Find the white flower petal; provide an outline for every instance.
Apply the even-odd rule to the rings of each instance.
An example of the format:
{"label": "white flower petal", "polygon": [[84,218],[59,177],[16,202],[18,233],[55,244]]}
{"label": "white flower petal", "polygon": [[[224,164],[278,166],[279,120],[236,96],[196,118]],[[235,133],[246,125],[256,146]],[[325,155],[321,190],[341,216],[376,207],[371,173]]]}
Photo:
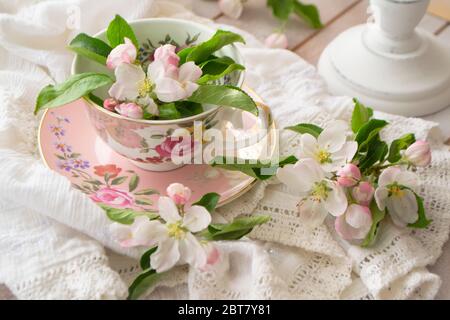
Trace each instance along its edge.
{"label": "white flower petal", "polygon": [[312,200],[311,198],[308,198],[299,203],[298,209],[300,218],[303,223],[310,228],[315,228],[323,224],[324,221],[328,214],[328,212],[324,206],[321,202]]}
{"label": "white flower petal", "polygon": [[173,200],[168,197],[162,196],[158,199],[158,204],[159,214],[166,222],[171,223],[177,222],[181,220],[182,219],[180,215],[177,207]]}
{"label": "white flower petal", "polygon": [[401,169],[397,167],[390,167],[382,171],[379,178],[378,185],[381,187],[383,187],[393,183],[397,180],[397,176],[401,173]]}
{"label": "white flower petal", "polygon": [[133,234],[133,238],[138,245],[147,246],[151,247],[155,245],[166,240],[168,236],[167,228],[160,222],[156,220],[151,221],[147,218],[143,217],[136,220],[132,226]]}
{"label": "white flower petal", "polygon": [[335,168],[339,169],[347,163],[351,162],[356,153],[358,148],[358,144],[354,141],[349,141],[351,142],[346,142],[340,150],[336,152],[331,155],[332,163],[333,164]]}
{"label": "white flower petal", "polygon": [[328,194],[327,200],[324,200],[324,206],[329,213],[336,217],[344,214],[347,209],[348,201],[344,191],[342,187],[333,182],[330,182],[326,185],[332,190]]}
{"label": "white flower petal", "polygon": [[170,102],[182,100],[188,97],[185,90],[182,86],[181,83],[176,80],[167,77],[165,78],[161,78],[155,81],[155,87],[154,91],[157,95],[158,99],[164,102]]}
{"label": "white flower petal", "polygon": [[312,158],[316,158],[316,157],[318,146],[316,138],[309,134],[302,134],[300,138],[300,145],[301,145],[300,149],[297,153],[297,157],[300,161],[300,159]]}
{"label": "white flower petal", "polygon": [[192,61],[191,61],[184,63],[179,69],[179,81],[182,82],[196,82],[202,75],[202,70]]}
{"label": "white flower petal", "polygon": [[402,190],[403,195],[399,196],[391,196],[388,200],[388,209],[390,214],[392,213],[400,219],[406,224],[413,223],[417,221],[418,217],[418,206],[416,198],[413,192],[409,190]]}
{"label": "white flower petal", "polygon": [[318,142],[320,149],[324,149],[331,153],[339,151],[343,146],[346,141],[346,133],[343,129],[341,124],[336,125],[332,125],[322,131],[318,138]]}
{"label": "white flower petal", "polygon": [[200,86],[196,83],[192,82],[185,82],[184,85],[184,87],[186,98],[190,97],[199,87]]}
{"label": "white flower petal", "polygon": [[372,217],[370,211],[367,207],[363,207],[355,204],[353,204],[349,206],[345,215],[346,221],[348,224],[354,228],[367,228],[368,225],[369,229],[372,224]]}
{"label": "white flower petal", "polygon": [[179,244],[180,256],[180,263],[186,263],[196,268],[201,268],[205,266],[207,262],[207,255],[206,248],[202,246],[195,236],[190,233],[187,233],[185,238],[181,240]]}
{"label": "white flower petal", "polygon": [[158,60],[153,62],[148,66],[147,73],[148,79],[149,77],[152,82],[157,82],[158,80],[166,77],[166,70],[165,66],[163,62]]}
{"label": "white flower petal", "polygon": [[121,224],[119,223],[114,223],[110,225],[109,230],[110,233],[113,238],[118,241],[123,241],[131,239],[133,234],[131,229],[130,226]]}
{"label": "white flower petal", "polygon": [[111,87],[109,91],[109,95],[117,100],[123,101],[124,100],[135,100],[139,95],[139,86],[141,82],[145,80],[146,76],[142,68],[135,65],[129,64],[120,64],[115,70],[116,81]]}
{"label": "white flower petal", "polygon": [[383,211],[386,207],[386,201],[388,197],[389,192],[386,188],[382,187],[380,187],[376,189],[375,194],[375,200],[379,209]]}
{"label": "white flower petal", "polygon": [[324,174],[318,163],[311,159],[302,159],[294,165],[288,165],[282,168],[278,169],[277,176],[279,180],[290,188],[301,193],[309,192],[316,181],[317,182],[322,181]]}
{"label": "white flower petal", "polygon": [[183,226],[192,232],[198,232],[203,230],[207,228],[211,222],[211,216],[209,212],[202,206],[194,205],[187,210],[183,218]]}
{"label": "white flower petal", "polygon": [[151,267],[159,273],[161,273],[169,270],[176,265],[180,258],[179,243],[173,238],[168,238],[167,240],[159,244],[156,252],[151,255],[150,261]]}
{"label": "white flower petal", "polygon": [[415,173],[407,171],[401,171],[397,176],[397,182],[401,185],[413,188],[417,187],[419,184],[419,178]]}

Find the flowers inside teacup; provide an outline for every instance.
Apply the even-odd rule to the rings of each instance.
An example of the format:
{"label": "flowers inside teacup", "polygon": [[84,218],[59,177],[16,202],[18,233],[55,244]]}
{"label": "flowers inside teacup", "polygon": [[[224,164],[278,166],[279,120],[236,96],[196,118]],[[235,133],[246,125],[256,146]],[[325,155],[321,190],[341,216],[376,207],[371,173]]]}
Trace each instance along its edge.
{"label": "flowers inside teacup", "polygon": [[[207,27],[187,21],[172,19],[148,19],[136,21],[129,24],[120,16],[116,16],[107,29],[92,37],[85,34],[78,35],[71,43],[70,48],[78,54],[73,63],[72,76],[65,83],[44,88],[40,94],[35,110],[57,107],[84,96],[90,121],[101,138],[114,150],[132,161],[141,168],[158,171],[172,170],[184,164],[172,161],[180,156],[189,163],[190,148],[196,145],[191,136],[194,131],[194,122],[199,121],[202,128],[212,127],[219,107],[237,108],[257,114],[257,108],[253,99],[240,89],[243,82],[243,59],[233,43],[245,41],[240,35],[227,31],[219,30],[215,32]],[[188,132],[188,136],[179,134],[180,129]],[[203,143],[201,138],[196,143]]]}

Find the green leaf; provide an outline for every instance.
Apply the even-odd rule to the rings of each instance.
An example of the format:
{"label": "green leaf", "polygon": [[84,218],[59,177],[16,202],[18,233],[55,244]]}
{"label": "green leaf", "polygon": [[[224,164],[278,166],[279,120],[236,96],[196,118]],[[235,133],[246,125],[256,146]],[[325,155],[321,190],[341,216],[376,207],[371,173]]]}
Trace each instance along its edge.
{"label": "green leaf", "polygon": [[178,110],[175,103],[167,103],[159,106],[159,119],[164,120],[170,120],[179,119],[182,117],[180,112]]}
{"label": "green leaf", "polygon": [[218,203],[220,199],[220,195],[216,193],[207,193],[209,194],[205,194],[200,200],[193,204],[193,205],[197,205],[205,207],[208,211],[208,212],[213,213],[214,210]]}
{"label": "green leaf", "polygon": [[106,213],[109,219],[115,222],[122,224],[129,225],[133,224],[136,217],[141,216],[146,216],[150,219],[154,219],[159,216],[153,212],[136,211],[132,209],[122,209],[110,207],[101,203],[100,206]]}
{"label": "green leaf", "polygon": [[226,75],[231,73],[237,70],[245,70],[245,67],[237,63],[232,59],[228,57],[220,57],[222,58],[217,58],[209,60],[205,62],[201,65],[203,75],[197,82],[200,84],[205,84],[211,81],[217,80],[222,78]]}
{"label": "green leaf", "polygon": [[302,123],[294,126],[286,127],[285,129],[289,130],[302,134],[309,134],[317,138],[323,130],[323,129],[313,124],[306,123]]}
{"label": "green leaf", "polygon": [[158,247],[154,247],[145,252],[141,257],[140,262],[140,266],[142,270],[147,270],[151,268],[150,262],[150,258],[153,253],[155,253]]}
{"label": "green leaf", "polygon": [[294,12],[310,26],[311,28],[318,29],[323,27],[323,25],[321,21],[319,11],[315,5],[309,4],[304,4],[297,0],[295,0],[294,3]]}
{"label": "green leaf", "polygon": [[159,192],[157,190],[153,189],[145,189],[141,190],[137,192],[135,192],[135,195],[150,195],[159,194]]}
{"label": "green leaf", "polygon": [[372,201],[370,208],[372,216],[372,225],[366,237],[363,241],[361,245],[363,247],[368,247],[372,245],[375,241],[379,226],[380,222],[384,219],[386,214],[385,210],[379,210],[379,209],[375,201]]}
{"label": "green leaf", "polygon": [[101,40],[96,38],[91,37],[85,33],[81,33],[74,38],[69,45],[69,49],[80,55],[97,62],[103,65],[106,65],[106,60],[112,49],[108,44]]}
{"label": "green leaf", "polygon": [[355,105],[353,111],[351,123],[352,129],[354,133],[357,133],[362,126],[368,122],[373,115],[373,109],[369,108],[366,107],[362,104],[355,98],[353,100]]}
{"label": "green leaf", "polygon": [[[424,203],[423,202],[423,198],[413,191],[414,192],[418,206],[418,220],[414,223],[408,225],[408,227],[413,228],[422,229],[428,227],[432,220],[427,219],[425,211]],[[413,190],[409,189],[410,190],[412,191]]]}
{"label": "green leaf", "polygon": [[376,142],[372,143],[368,150],[366,155],[360,162],[359,166],[362,171],[363,171],[370,168],[371,167],[376,163],[380,161],[381,162],[383,161],[388,151],[388,147],[386,143],[384,141],[376,140]]}
{"label": "green leaf", "polygon": [[89,99],[96,104],[100,106],[103,106],[104,102],[101,98],[97,96],[92,93],[89,93],[88,96]]}
{"label": "green leaf", "polygon": [[377,119],[371,119],[361,127],[358,131],[355,139],[358,143],[358,145],[360,145],[367,140],[367,139],[372,131],[380,129],[384,127],[389,123],[385,121]]}
{"label": "green leaf", "polygon": [[184,118],[196,115],[201,113],[204,112],[203,106],[201,104],[193,102],[187,101],[179,101],[175,103],[177,109],[181,116],[181,118]]}
{"label": "green leaf", "polygon": [[129,192],[133,192],[137,187],[139,183],[140,178],[139,177],[137,174],[135,174],[130,178],[129,185]]}
{"label": "green leaf", "polygon": [[287,21],[290,15],[294,9],[294,0],[268,0],[266,5],[272,8],[273,15],[282,21]]}
{"label": "green leaf", "polygon": [[152,205],[153,203],[151,201],[142,199],[137,199],[135,200],[136,204],[141,205]]}
{"label": "green leaf", "polygon": [[232,107],[246,111],[258,115],[258,109],[256,104],[250,96],[242,90],[236,87],[231,86],[215,85],[201,85],[193,94],[188,100],[189,101],[198,103],[203,104],[209,104],[226,107]]}
{"label": "green leaf", "polygon": [[[192,47],[192,49],[187,52],[186,61],[193,61],[198,64],[203,62],[209,58],[212,54],[227,45],[237,42],[245,43],[245,42],[241,35],[228,31],[222,30],[218,30],[212,37],[212,38],[196,46]],[[185,51],[179,55],[181,56],[185,54]]]}
{"label": "green leaf", "polygon": [[128,177],[123,176],[125,177],[118,177],[112,180],[111,185],[119,185],[123,183],[127,178]]}
{"label": "green leaf", "polygon": [[390,163],[394,163],[400,160],[402,156],[401,155],[400,151],[406,149],[412,144],[416,141],[415,136],[416,135],[409,133],[411,134],[407,134],[400,138],[393,141],[391,144],[389,152],[388,160]]}
{"label": "green leaf", "polygon": [[208,240],[218,241],[223,240],[238,240],[252,231],[254,227],[263,224],[267,222],[271,219],[269,216],[261,215],[261,216],[238,218],[229,224],[213,224],[205,231],[200,235],[204,237]]}
{"label": "green leaf", "polygon": [[181,50],[176,54],[180,57],[179,65],[181,65],[185,63],[188,56],[195,48],[195,46],[191,46],[193,47],[188,47]]}
{"label": "green leaf", "polygon": [[99,88],[113,83],[113,80],[108,75],[93,73],[83,73],[81,74],[73,75],[63,83],[55,85],[49,85],[42,89],[38,96],[36,103],[34,114],[37,114],[40,110],[58,107],[75,101]]}
{"label": "green leaf", "polygon": [[295,163],[299,160],[296,157],[292,156],[287,157],[278,162],[278,164],[274,165],[271,163],[263,163],[259,161],[254,161],[239,159],[238,158],[218,156],[209,164],[214,167],[219,167],[227,170],[234,171],[238,171],[255,178],[261,180],[266,180],[270,178],[276,174],[277,169],[286,165]]}
{"label": "green leaf", "polygon": [[110,44],[113,48],[125,42],[124,38],[127,38],[131,40],[137,49],[139,48],[139,43],[133,30],[126,20],[119,15],[116,15],[114,20],[109,24],[107,31],[107,37]]}
{"label": "green leaf", "polygon": [[130,300],[135,300],[137,299],[148,290],[151,286],[155,285],[157,281],[158,281],[161,274],[158,274],[155,270],[151,269],[143,272],[136,278],[130,286],[128,290],[129,295],[127,299]]}

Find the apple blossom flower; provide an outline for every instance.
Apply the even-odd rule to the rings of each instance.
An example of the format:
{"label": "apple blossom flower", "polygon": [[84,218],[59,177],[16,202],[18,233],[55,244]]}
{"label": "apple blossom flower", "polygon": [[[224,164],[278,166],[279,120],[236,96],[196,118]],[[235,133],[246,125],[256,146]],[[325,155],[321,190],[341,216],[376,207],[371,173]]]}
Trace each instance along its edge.
{"label": "apple blossom flower", "polygon": [[147,75],[140,66],[121,64],[115,71],[116,81],[112,86],[109,91],[110,96],[120,101],[128,100],[133,101],[140,97],[144,97],[149,96],[152,92],[155,93],[158,99],[164,102],[170,102],[182,100],[191,96],[193,92],[197,90],[199,86],[196,82],[202,75],[201,69],[191,61],[184,64],[178,69],[167,71],[167,67],[163,62],[158,60],[149,65]]}
{"label": "apple blossom flower", "polygon": [[131,64],[135,62],[137,55],[137,50],[135,46],[129,38],[125,38],[125,43],[119,45],[112,50],[108,56],[106,64],[109,69],[114,69],[123,63],[127,64]]}
{"label": "apple blossom flower", "polygon": [[427,141],[419,140],[414,143],[408,147],[404,154],[404,157],[406,161],[415,166],[423,167],[428,166],[431,162],[431,150]]}
{"label": "apple blossom flower", "polygon": [[303,159],[298,161],[295,165],[289,165],[278,169],[277,176],[279,180],[293,190],[299,193],[302,198],[298,206],[300,217],[313,228],[321,224],[329,213],[336,217],[342,215],[347,210],[348,202],[344,190],[337,183],[326,178],[326,173],[316,161],[312,159]]}
{"label": "apple blossom flower", "polygon": [[336,171],[352,160],[357,151],[358,145],[356,141],[347,141],[347,131],[348,125],[342,121],[336,121],[328,127],[324,129],[320,134],[317,139],[313,136],[309,134],[303,134],[301,137],[301,145],[300,152],[297,152],[297,158],[302,159],[311,158],[317,161],[325,171],[330,172]]}
{"label": "apple blossom flower", "polygon": [[118,105],[118,101],[114,100],[116,99],[109,98],[109,99],[104,100],[103,107],[108,110],[114,112],[117,105]]}
{"label": "apple blossom flower", "polygon": [[202,75],[202,71],[194,62],[190,61],[182,65],[175,74],[171,73],[167,73],[165,65],[160,61],[155,61],[149,65],[148,72],[148,77],[155,83],[154,92],[160,101],[169,102],[183,100],[189,97],[197,90],[199,86],[196,82]]}
{"label": "apple blossom flower", "polygon": [[171,183],[167,188],[167,193],[170,198],[174,201],[176,205],[185,205],[189,200],[191,196],[191,192],[190,188],[186,187],[182,184],[178,183]]}
{"label": "apple blossom flower", "polygon": [[165,44],[156,49],[154,55],[154,61],[159,61],[163,62],[164,65],[168,66],[172,66],[178,68],[179,63],[180,59],[179,57],[176,53],[176,46],[169,44]]}
{"label": "apple blossom flower", "polygon": [[372,225],[372,215],[370,210],[367,206],[363,206],[355,204],[351,204],[347,209],[344,215],[337,217],[335,221],[335,230],[343,239],[348,240],[360,240],[365,238],[370,229]]}
{"label": "apple blossom flower", "polygon": [[418,218],[418,206],[415,194],[411,189],[414,189],[418,184],[418,178],[413,172],[403,171],[398,167],[391,167],[384,170],[379,177],[378,186],[375,192],[375,198],[377,205],[380,210],[387,208],[393,222],[400,227],[404,227],[408,224],[416,222]]}
{"label": "apple blossom flower", "polygon": [[349,163],[337,171],[337,180],[338,184],[344,187],[351,187],[356,185],[361,178],[361,173],[359,169],[356,165]]}
{"label": "apple blossom flower", "polygon": [[265,40],[265,46],[269,48],[274,48],[287,49],[288,47],[288,41],[287,37],[285,33],[275,32],[268,36]]}
{"label": "apple blossom flower", "polygon": [[143,112],[142,107],[134,103],[122,103],[115,108],[116,112],[123,116],[134,119],[142,119],[143,117]]}
{"label": "apple blossom flower", "polygon": [[375,191],[374,187],[368,182],[364,181],[365,182],[360,182],[357,186],[353,188],[352,193],[354,200],[360,204],[365,206],[369,206],[373,198]]}
{"label": "apple blossom flower", "polygon": [[224,15],[233,19],[238,19],[242,14],[244,6],[243,5],[242,0],[219,0],[218,4],[221,11]]}

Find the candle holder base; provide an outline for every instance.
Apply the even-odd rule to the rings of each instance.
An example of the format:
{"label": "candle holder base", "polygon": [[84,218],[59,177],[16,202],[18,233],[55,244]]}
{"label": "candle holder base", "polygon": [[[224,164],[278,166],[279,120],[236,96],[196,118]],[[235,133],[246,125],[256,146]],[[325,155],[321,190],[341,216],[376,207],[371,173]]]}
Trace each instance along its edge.
{"label": "candle holder base", "polygon": [[372,31],[369,25],[360,25],[347,30],[337,37],[323,52],[318,65],[319,72],[326,81],[331,94],[344,95],[358,98],[364,103],[380,111],[398,114],[406,116],[420,116],[436,112],[450,105],[450,48],[437,40],[434,36],[420,30],[416,31],[415,35],[420,41],[416,49],[406,53],[400,53],[381,46],[374,46],[370,41],[374,39],[368,34]]}

